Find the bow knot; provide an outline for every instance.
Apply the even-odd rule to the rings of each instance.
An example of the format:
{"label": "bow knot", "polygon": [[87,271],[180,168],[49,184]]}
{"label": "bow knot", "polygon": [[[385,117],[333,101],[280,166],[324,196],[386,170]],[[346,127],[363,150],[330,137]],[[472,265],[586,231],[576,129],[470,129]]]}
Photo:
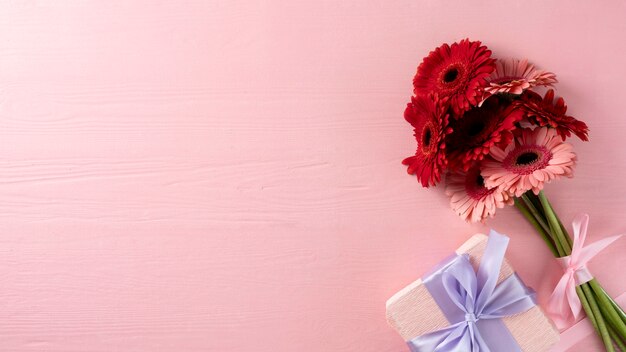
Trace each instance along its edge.
{"label": "bow knot", "polygon": [[547,311],[550,315],[559,329],[567,327],[572,320],[576,320],[582,311],[582,305],[579,298],[576,293],[576,286],[583,284],[593,279],[593,276],[587,268],[587,263],[601,251],[621,237],[621,235],[613,236],[600,240],[586,246],[583,246],[587,236],[587,232],[589,217],[587,214],[581,214],[576,217],[572,223],[573,231],[573,242],[571,254],[565,257],[557,258],[558,261],[564,269],[564,273],[555,288],[548,302]]}
{"label": "bow knot", "polygon": [[479,315],[478,317],[473,313],[466,313],[465,316],[465,321],[468,323],[475,323],[480,319]]}

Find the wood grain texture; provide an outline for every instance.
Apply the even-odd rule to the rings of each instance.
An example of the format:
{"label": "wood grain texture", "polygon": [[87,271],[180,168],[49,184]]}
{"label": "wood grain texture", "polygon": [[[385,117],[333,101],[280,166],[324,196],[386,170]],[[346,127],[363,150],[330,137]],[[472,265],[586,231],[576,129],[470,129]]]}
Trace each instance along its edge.
{"label": "wood grain texture", "polygon": [[[98,352],[103,351],[364,351],[405,351],[403,341],[385,322],[385,300],[463,243],[472,233],[485,232],[489,226],[465,224],[450,211],[442,189],[422,190],[399,163],[416,147],[402,112],[411,92],[411,77],[421,58],[439,43],[469,37],[483,40],[499,56],[526,56],[559,76],[559,92],[567,99],[571,113],[590,124],[592,143],[574,143],[580,159],[576,178],[551,185],[547,191],[565,220],[582,210],[590,213],[592,239],[626,231],[622,210],[626,208],[625,159],[621,136],[626,127],[620,98],[626,54],[625,4],[616,0],[601,7],[586,3],[490,0],[478,3],[425,1],[105,1],[0,1],[0,303],[0,351]],[[513,238],[507,258],[544,301],[558,276],[558,268],[532,229],[510,208],[488,224]],[[590,267],[613,295],[625,291],[626,242],[621,240],[595,259]]]}

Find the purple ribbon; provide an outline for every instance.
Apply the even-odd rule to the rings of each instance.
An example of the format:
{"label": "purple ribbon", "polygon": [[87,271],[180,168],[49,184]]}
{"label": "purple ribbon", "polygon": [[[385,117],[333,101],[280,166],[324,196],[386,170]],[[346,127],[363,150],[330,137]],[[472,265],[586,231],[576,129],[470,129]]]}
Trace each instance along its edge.
{"label": "purple ribbon", "polygon": [[441,263],[424,280],[425,286],[435,300],[450,323],[449,327],[416,337],[407,342],[412,352],[497,352],[501,351],[514,352],[522,351],[501,318],[524,312],[536,305],[534,291],[527,287],[515,273],[498,284],[497,282],[509,238],[492,230],[477,273],[475,272],[467,254],[454,256]]}

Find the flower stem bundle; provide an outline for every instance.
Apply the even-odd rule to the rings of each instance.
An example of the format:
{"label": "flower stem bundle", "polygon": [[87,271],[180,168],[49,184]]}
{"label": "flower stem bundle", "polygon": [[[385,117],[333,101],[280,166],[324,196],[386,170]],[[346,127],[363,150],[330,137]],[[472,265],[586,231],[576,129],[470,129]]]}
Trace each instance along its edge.
{"label": "flower stem bundle", "polygon": [[[600,285],[596,279],[592,280],[577,287],[576,292],[589,319],[603,341],[606,351],[626,351],[626,313],[613,300]],[[555,257],[566,257],[572,253],[572,240],[546,196],[541,191],[538,196],[530,191],[515,200],[515,206],[534,227],[544,240]]]}

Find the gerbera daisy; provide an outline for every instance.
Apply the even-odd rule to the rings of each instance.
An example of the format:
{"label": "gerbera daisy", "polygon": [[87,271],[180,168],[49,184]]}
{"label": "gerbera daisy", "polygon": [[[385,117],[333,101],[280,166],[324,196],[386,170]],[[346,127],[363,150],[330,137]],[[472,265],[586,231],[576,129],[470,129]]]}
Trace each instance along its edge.
{"label": "gerbera daisy", "polygon": [[440,101],[437,96],[432,95],[428,96],[422,96],[412,97],[412,102],[408,104],[404,113],[405,118],[414,128],[414,135],[417,141],[418,146],[415,155],[407,158],[403,160],[403,164],[408,166],[407,173],[416,175],[422,186],[427,187],[431,185],[435,185],[440,181],[441,173],[447,162],[444,151],[445,147],[445,135],[451,131],[447,126],[449,118],[445,107]]}
{"label": "gerbera daisy", "polygon": [[437,94],[443,100],[447,100],[457,116],[468,110],[471,106],[475,106],[482,97],[482,90],[487,84],[486,79],[495,68],[494,59],[490,58],[491,52],[486,46],[482,46],[480,41],[470,42],[468,38],[452,45],[444,44],[430,52],[419,66],[413,81],[415,95]]}
{"label": "gerbera daisy", "polygon": [[516,138],[514,143],[509,144],[504,150],[496,146],[491,149],[490,155],[494,160],[488,160],[483,163],[481,174],[484,178],[486,187],[500,187],[517,197],[531,189],[536,195],[543,189],[544,183],[549,182],[562,176],[572,177],[576,158],[571,145],[564,142],[555,129],[551,129],[544,127],[538,127],[533,130],[529,129],[523,129],[520,136]]}
{"label": "gerbera daisy", "polygon": [[479,167],[475,165],[466,172],[460,172],[449,174],[446,178],[446,193],[450,198],[450,204],[455,213],[468,222],[474,222],[483,221],[488,217],[494,217],[497,208],[502,208],[508,204],[512,204],[513,200],[508,193],[499,188],[490,188],[485,187],[483,177],[481,176]]}
{"label": "gerbera daisy", "polygon": [[501,97],[491,96],[479,107],[475,107],[464,114],[463,118],[450,122],[453,132],[446,137],[448,155],[451,169],[461,168],[466,171],[471,164],[478,160],[482,160],[494,145],[509,143],[513,137],[511,131],[516,128],[515,123],[522,119],[523,112]]}
{"label": "gerbera daisy", "polygon": [[550,89],[546,93],[543,99],[537,93],[530,91],[525,91],[521,97],[517,104],[524,110],[529,121],[538,125],[551,127],[556,129],[563,139],[570,137],[572,132],[583,141],[588,141],[588,134],[589,130],[587,125],[583,122],[578,120],[571,116],[566,115],[567,107],[562,97],[559,97],[554,103],[554,90]]}
{"label": "gerbera daisy", "polygon": [[487,80],[489,84],[485,89],[486,92],[491,94],[502,93],[520,94],[527,89],[536,86],[550,86],[554,83],[557,83],[556,76],[554,73],[536,69],[533,65],[528,63],[527,59],[520,60],[518,59],[500,59],[496,61],[496,69]]}

